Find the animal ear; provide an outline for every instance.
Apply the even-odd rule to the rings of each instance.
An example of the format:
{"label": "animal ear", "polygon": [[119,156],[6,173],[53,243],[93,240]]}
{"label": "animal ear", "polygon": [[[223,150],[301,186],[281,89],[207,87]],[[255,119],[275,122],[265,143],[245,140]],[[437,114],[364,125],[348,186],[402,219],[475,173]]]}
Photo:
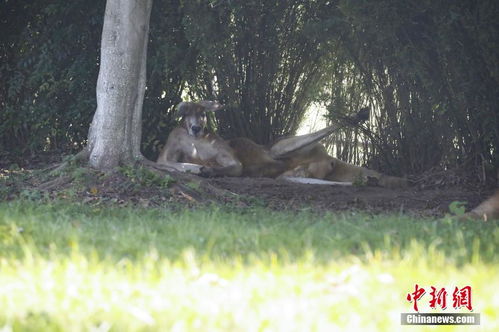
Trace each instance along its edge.
{"label": "animal ear", "polygon": [[180,118],[184,116],[185,116],[187,109],[189,105],[189,103],[187,102],[180,102],[176,107],[177,112],[176,115],[179,119]]}
{"label": "animal ear", "polygon": [[210,101],[204,100],[197,103],[202,106],[208,111],[214,112],[220,110],[224,108],[224,105],[221,104],[217,101]]}

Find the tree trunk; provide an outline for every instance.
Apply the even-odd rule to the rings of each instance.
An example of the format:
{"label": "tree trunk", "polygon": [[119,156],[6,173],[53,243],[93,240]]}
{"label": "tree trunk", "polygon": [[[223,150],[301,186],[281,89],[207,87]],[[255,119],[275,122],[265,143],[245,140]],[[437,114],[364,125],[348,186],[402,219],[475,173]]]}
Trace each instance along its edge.
{"label": "tree trunk", "polygon": [[143,158],[140,151],[142,106],[145,92],[147,47],[150,14],[153,0],[107,0],[105,14],[101,45],[100,69],[97,84],[97,108],[90,129],[87,149],[90,154],[89,162],[91,166],[100,169],[108,169]]}

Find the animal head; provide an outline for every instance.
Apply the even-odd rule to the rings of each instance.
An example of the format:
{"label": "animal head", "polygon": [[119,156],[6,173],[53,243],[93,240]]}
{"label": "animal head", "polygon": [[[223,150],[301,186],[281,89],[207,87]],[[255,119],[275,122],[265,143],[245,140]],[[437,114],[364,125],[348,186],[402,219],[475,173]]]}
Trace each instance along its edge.
{"label": "animal head", "polygon": [[223,105],[215,101],[202,101],[198,102],[182,102],[177,105],[177,109],[178,111],[177,116],[182,118],[184,126],[190,135],[196,137],[201,137],[206,134],[207,118],[207,112],[213,112],[222,109]]}

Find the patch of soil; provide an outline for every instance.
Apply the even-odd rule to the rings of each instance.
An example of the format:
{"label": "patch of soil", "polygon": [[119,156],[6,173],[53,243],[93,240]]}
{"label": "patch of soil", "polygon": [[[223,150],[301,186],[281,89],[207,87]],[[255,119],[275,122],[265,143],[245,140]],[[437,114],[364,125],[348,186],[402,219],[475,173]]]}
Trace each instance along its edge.
{"label": "patch of soil", "polygon": [[240,195],[258,198],[264,205],[274,209],[297,209],[308,207],[321,211],[360,210],[374,213],[399,212],[423,216],[441,216],[448,212],[448,205],[454,201],[466,201],[468,207],[473,207],[493,192],[491,191],[465,191],[457,187],[453,187],[429,189],[420,189],[416,187],[412,187],[405,189],[391,189],[379,187],[357,186],[334,186],[291,183],[286,181],[263,178],[220,178],[208,180],[214,185]]}
{"label": "patch of soil", "polygon": [[12,154],[5,151],[0,151],[0,171],[13,168],[17,169],[21,168],[26,169],[36,169],[43,168],[55,163],[59,163],[61,160],[61,156],[69,154],[65,151],[61,151],[53,150],[51,151],[38,151],[32,154],[20,155]]}
{"label": "patch of soil", "polygon": [[[167,184],[158,185],[141,182],[140,178],[134,178],[118,172],[108,174],[85,168],[79,168],[80,172],[56,176],[44,176],[39,173],[27,171],[30,175],[23,174],[19,180],[12,179],[0,184],[0,199],[13,199],[23,195],[28,198],[34,197],[67,198],[90,204],[108,203],[122,205],[137,205],[145,207],[160,206],[172,206],[178,208],[191,207],[213,203],[235,207],[245,207],[256,205],[278,210],[312,209],[319,212],[333,211],[360,210],[371,213],[404,213],[421,216],[442,216],[448,212],[449,204],[454,201],[467,202],[468,209],[476,206],[494,191],[450,182],[441,173],[437,175],[446,181],[427,181],[423,184],[403,189],[392,189],[369,186],[338,186],[301,184],[267,178],[217,178],[207,179],[185,174],[172,174],[174,180]],[[0,178],[13,173],[0,167]]]}

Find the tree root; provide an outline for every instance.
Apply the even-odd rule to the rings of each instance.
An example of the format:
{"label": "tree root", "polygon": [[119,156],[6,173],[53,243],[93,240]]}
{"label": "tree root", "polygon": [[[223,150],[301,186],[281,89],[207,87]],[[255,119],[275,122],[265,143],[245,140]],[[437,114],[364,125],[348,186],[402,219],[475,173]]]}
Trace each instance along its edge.
{"label": "tree root", "polygon": [[[234,199],[239,197],[239,195],[227,190],[219,188],[211,184],[208,179],[192,174],[180,172],[170,167],[158,164],[149,160],[145,159],[140,162],[143,166],[156,173],[162,175],[168,174],[177,180],[179,182],[173,186],[173,190],[178,192],[182,195],[186,195],[185,197],[190,200],[201,201],[225,200],[230,197]],[[203,195],[183,183],[188,183],[193,184],[204,192],[209,194],[210,199],[203,198]]]}
{"label": "tree root", "polygon": [[[195,203],[222,202],[229,200],[237,200],[240,196],[230,191],[220,188],[212,184],[209,179],[200,177],[194,174],[180,172],[170,167],[156,163],[144,157],[135,161],[135,165],[143,167],[160,176],[171,176],[175,181],[169,188],[171,193],[178,195],[190,202]],[[50,191],[56,190],[60,187],[73,182],[74,178],[70,172],[65,172],[72,166],[76,164],[87,165],[90,154],[89,149],[85,148],[68,160],[45,168],[44,171],[56,177],[38,185],[39,190]],[[117,170],[110,170],[112,172]]]}
{"label": "tree root", "polygon": [[85,148],[72,157],[70,161],[65,161],[58,164],[52,165],[44,169],[43,171],[49,171],[57,173],[61,172],[68,168],[68,166],[74,163],[81,163],[85,161],[88,161],[88,159],[90,155],[88,148]]}
{"label": "tree root", "polygon": [[45,182],[39,185],[38,188],[42,190],[46,190],[48,191],[60,186],[73,182],[73,178],[69,176],[60,176],[55,179]]}

